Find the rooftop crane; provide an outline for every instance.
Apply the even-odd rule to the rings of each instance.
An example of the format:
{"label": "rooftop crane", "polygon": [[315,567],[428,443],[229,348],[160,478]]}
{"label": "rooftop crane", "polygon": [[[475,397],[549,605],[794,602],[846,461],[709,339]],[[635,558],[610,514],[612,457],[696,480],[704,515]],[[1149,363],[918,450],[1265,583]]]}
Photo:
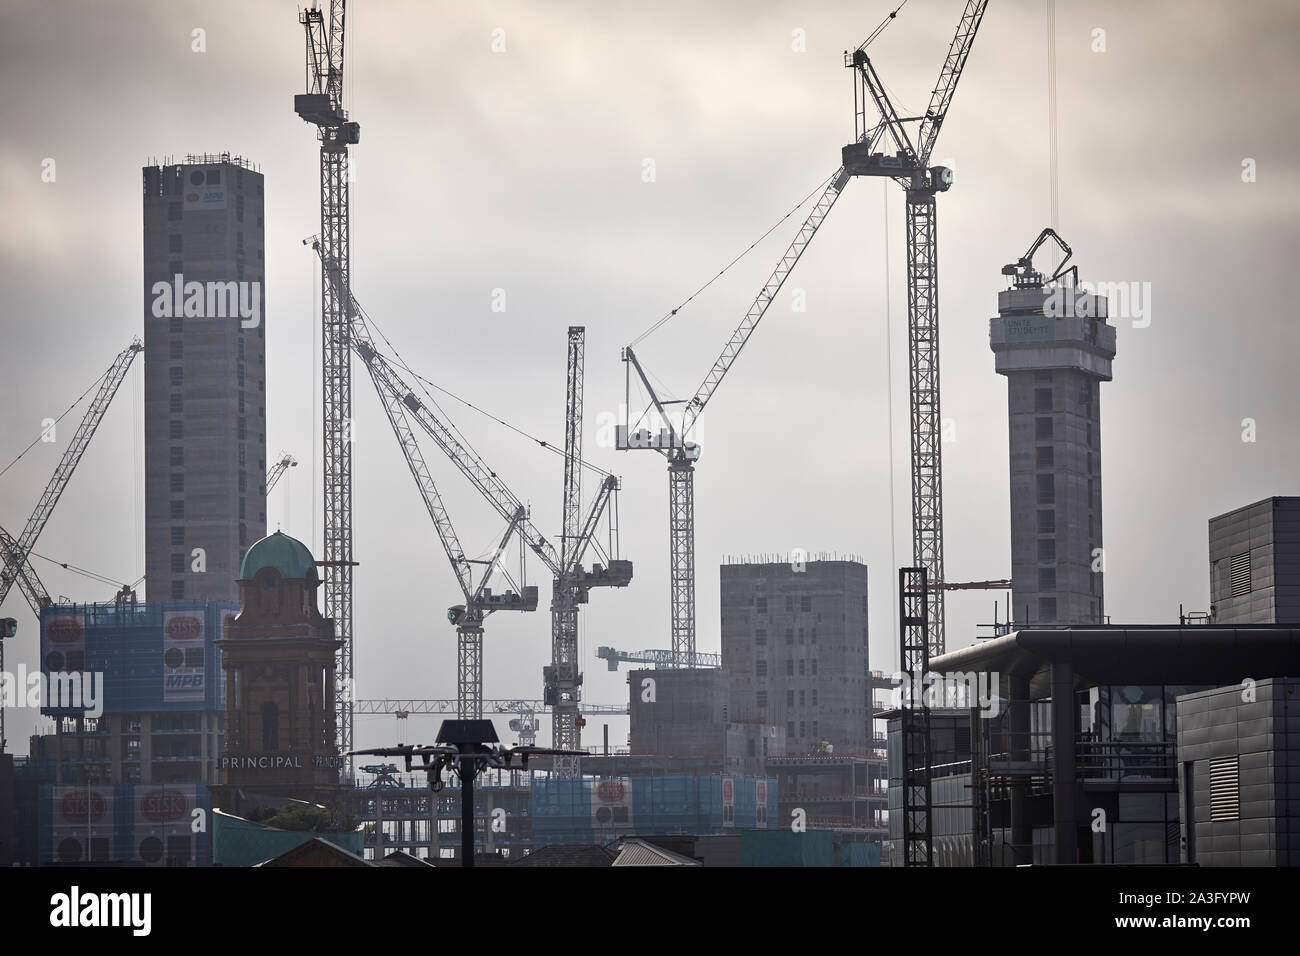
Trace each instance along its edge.
{"label": "rooftop crane", "polygon": [[328,16],[317,6],[298,12],[306,37],[306,93],[294,96],[294,110],[303,120],[316,126],[320,147],[320,235],[318,250],[322,264],[323,510],[323,580],[325,595],[325,616],[333,619],[341,642],[335,696],[339,752],[346,754],[352,750],[355,725],[352,704],[354,675],[352,486],[350,325],[346,311],[350,281],[350,242],[348,180],[348,146],[359,143],[359,124],[350,120],[343,106],[345,14],[346,0],[329,0]]}
{"label": "rooftop crane", "polygon": [[[1049,226],[1043,230],[1029,248],[1024,256],[1015,262],[1004,266],[1000,273],[1011,277],[1014,288],[1035,288],[1058,283],[1073,287],[1078,285],[1078,269],[1077,264],[1067,269],[1066,264],[1072,256],[1072,248]],[[1063,258],[1051,276],[1045,277],[1033,267],[1033,259],[1038,250],[1050,237],[1064,254]],[[1071,276],[1070,282],[1064,282],[1065,276]]]}
{"label": "rooftop crane", "polygon": [[[0,528],[0,549],[3,553],[3,566],[0,570],[0,606],[16,582],[39,621],[42,608],[50,605],[52,601],[29,560],[36,541],[44,528],[138,352],[144,347],[137,337],[114,358],[108,370],[100,377],[98,389],[27,522],[19,538],[15,539],[6,531]],[[0,753],[5,752],[4,711],[0,705]],[[4,671],[3,641],[0,639],[0,674]]]}
{"label": "rooftop crane", "polygon": [[[587,602],[591,587],[626,587],[632,576],[632,562],[617,558],[617,532],[612,533],[611,554],[587,571],[581,563],[608,508],[613,529],[617,505],[611,504],[620,485],[616,476],[606,473],[584,520],[573,534],[565,532],[560,553],[533,523],[521,501],[477,453],[467,447],[429,405],[421,401],[396,368],[376,347],[369,332],[369,319],[349,289],[347,297],[351,345],[366,366],[386,408],[411,416],[504,520],[515,522],[522,539],[553,575],[552,614],[552,649],[566,652],[544,670],[546,705],[552,707],[554,740],[557,746],[579,744],[581,723],[579,709],[581,676],[576,665],[577,605]],[[569,375],[570,384],[566,420],[577,424],[566,426],[566,461],[580,462],[580,445],[575,437],[581,430],[581,384],[571,384],[582,376],[581,337],[570,333]],[[577,773],[576,765],[565,762],[561,773]],[[574,494],[571,479],[566,479],[566,501]],[[320,255],[319,240],[306,239]],[[334,272],[327,268],[327,282]]]}
{"label": "rooftop crane", "polygon": [[[951,169],[928,164],[989,0],[967,0],[965,7],[924,115],[900,118],[863,45],[845,56],[845,64],[855,74],[855,140],[841,151],[846,174],[892,178],[904,188],[906,199],[906,249],[908,304],[913,563],[926,569],[929,586],[926,592],[930,655],[941,655],[945,651],[940,388],[937,261],[936,193],[946,191],[952,184]],[[867,119],[867,100],[874,104],[880,120],[869,126]],[[887,156],[881,148],[887,134],[896,152]],[[915,142],[908,132],[908,124],[915,124]]]}
{"label": "rooftop crane", "polygon": [[274,462],[266,477],[265,484],[265,492],[268,496],[286,470],[291,467],[295,467],[299,464],[294,457],[286,452],[281,452],[280,458]]}

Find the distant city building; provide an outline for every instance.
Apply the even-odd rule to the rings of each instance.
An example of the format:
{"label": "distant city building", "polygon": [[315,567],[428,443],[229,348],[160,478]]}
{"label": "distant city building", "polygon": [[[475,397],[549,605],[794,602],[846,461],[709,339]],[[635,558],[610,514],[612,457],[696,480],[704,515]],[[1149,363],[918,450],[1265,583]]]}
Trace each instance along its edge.
{"label": "distant city building", "polygon": [[1017,624],[1088,624],[1104,622],[1101,465],[1100,382],[1110,381],[1116,329],[1107,324],[1107,299],[1078,291],[1071,286],[1041,283],[1042,276],[1032,280],[1017,279],[1016,287],[999,293],[999,315],[990,320],[990,339],[998,373],[1007,376],[1010,467],[1012,618]]}
{"label": "distant city building", "polygon": [[215,643],[224,621],[237,611],[230,603],[124,603],[52,606],[43,610],[41,625],[42,674],[49,689],[41,713],[55,720],[55,733],[33,737],[26,769],[36,804],[34,863],[204,866],[212,860],[210,835],[192,830],[194,810],[210,811],[207,783],[213,781],[224,732],[224,686],[220,678],[220,653]]}
{"label": "distant city building", "polygon": [[237,601],[236,575],[247,546],[265,535],[266,435],[263,176],[242,159],[224,154],[189,158],[183,163],[143,168],[144,263],[146,596],[151,601]]}
{"label": "distant city building", "polygon": [[728,720],[784,727],[786,753],[868,754],[872,748],[872,710],[868,655],[868,568],[862,563],[846,560],[803,560],[767,563],[734,563],[721,565],[721,631],[723,668],[730,681]]}
{"label": "distant city building", "polygon": [[1217,624],[1300,624],[1300,497],[1272,497],[1209,519],[1209,553],[1212,621]]}

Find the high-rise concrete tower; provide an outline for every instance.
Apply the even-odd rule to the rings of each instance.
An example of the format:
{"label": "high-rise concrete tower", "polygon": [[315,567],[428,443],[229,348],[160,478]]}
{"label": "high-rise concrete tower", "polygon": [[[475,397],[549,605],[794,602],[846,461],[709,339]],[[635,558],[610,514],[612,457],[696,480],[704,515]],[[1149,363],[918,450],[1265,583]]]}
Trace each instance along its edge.
{"label": "high-rise concrete tower", "polygon": [[1107,298],[1077,289],[1077,266],[1046,277],[1032,269],[1033,254],[1049,235],[1069,254],[1069,248],[1047,229],[1025,256],[1002,272],[1013,277],[1013,287],[999,294],[999,315],[990,322],[990,345],[996,357],[996,371],[1008,378],[1011,528],[1012,618],[1017,625],[1104,623],[1099,384],[1111,379],[1111,365],[1115,352],[1115,328],[1107,323]]}
{"label": "high-rise concrete tower", "polygon": [[239,566],[249,545],[265,536],[265,362],[263,176],[244,160],[225,154],[187,157],[185,163],[144,167],[144,343],[145,349],[146,595],[150,601],[237,601]]}

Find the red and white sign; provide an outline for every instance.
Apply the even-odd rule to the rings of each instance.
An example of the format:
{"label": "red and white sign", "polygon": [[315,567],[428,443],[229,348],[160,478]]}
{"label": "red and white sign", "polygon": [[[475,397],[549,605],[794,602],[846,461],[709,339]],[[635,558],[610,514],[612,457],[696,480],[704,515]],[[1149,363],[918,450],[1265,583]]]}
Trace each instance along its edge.
{"label": "red and white sign", "polygon": [[204,695],[205,663],[204,628],[203,609],[164,611],[163,618],[163,699],[168,702],[201,701]]}
{"label": "red and white sign", "polygon": [[630,781],[623,778],[593,781],[591,785],[591,807],[593,828],[598,831],[630,828],[633,822],[632,805],[632,790]]}

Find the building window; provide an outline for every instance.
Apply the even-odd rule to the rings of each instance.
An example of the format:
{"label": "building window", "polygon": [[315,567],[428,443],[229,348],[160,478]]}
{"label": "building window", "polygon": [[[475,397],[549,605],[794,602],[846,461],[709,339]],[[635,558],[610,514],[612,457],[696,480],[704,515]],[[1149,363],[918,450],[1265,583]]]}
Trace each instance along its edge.
{"label": "building window", "polygon": [[795,723],[792,721],[787,723],[787,737],[791,739],[795,738]]}
{"label": "building window", "polygon": [[1054,474],[1041,474],[1036,476],[1037,504],[1054,504],[1055,500]]}
{"label": "building window", "polygon": [[245,402],[245,393],[241,390],[238,394],[238,413],[243,416],[246,413]]}
{"label": "building window", "polygon": [[811,596],[805,595],[800,597],[800,610],[803,612],[808,612],[812,610],[812,601]]}
{"label": "building window", "polygon": [[182,317],[178,316],[169,317],[169,333],[178,334],[183,332],[183,322]]}
{"label": "building window", "polygon": [[174,233],[168,235],[168,253],[182,253],[182,235],[178,233]]}
{"label": "building window", "polygon": [[185,514],[184,508],[185,504],[184,499],[170,500],[170,516],[173,518],[183,518]]}
{"label": "building window", "polygon": [[801,710],[805,707],[805,690],[798,690],[798,705]]}
{"label": "building window", "polygon": [[799,676],[805,676],[805,659],[798,659],[798,672]]}
{"label": "building window", "polygon": [[174,579],[171,583],[171,598],[174,600],[180,600],[184,598],[184,579]]}
{"label": "building window", "polygon": [[184,420],[178,418],[169,420],[169,438],[173,440],[183,439],[183,424]]}
{"label": "building window", "polygon": [[817,641],[817,632],[814,626],[810,631],[810,643],[815,644]]}
{"label": "building window", "polygon": [[184,544],[185,530],[184,526],[173,526],[170,530],[170,538],[172,546],[180,546]]}
{"label": "building window", "polygon": [[818,672],[817,663],[817,658],[811,658],[810,661],[811,674],[815,676]]}
{"label": "building window", "polygon": [[173,553],[171,556],[171,569],[172,573],[184,573],[185,569],[185,555],[182,553]]}
{"label": "building window", "polygon": [[262,750],[272,752],[279,750],[278,739],[278,707],[274,701],[265,701],[261,706],[262,730]]}
{"label": "building window", "polygon": [[1054,436],[1053,431],[1053,419],[1050,417],[1037,417],[1035,420],[1035,439],[1039,441],[1048,441],[1053,440]]}
{"label": "building window", "polygon": [[811,697],[812,705],[815,709],[818,705],[818,692],[815,688],[811,692]]}
{"label": "building window", "polygon": [[1055,534],[1055,513],[1054,509],[1038,510],[1038,534]]}
{"label": "building window", "polygon": [[1044,445],[1036,447],[1036,466],[1040,469],[1049,469],[1054,467],[1054,446],[1050,445]]}
{"label": "building window", "polygon": [[768,705],[768,696],[766,691],[758,691],[756,695],[756,701],[757,707],[761,710],[765,710]]}
{"label": "building window", "polygon": [[757,629],[755,633],[755,643],[758,645],[767,645],[767,637],[765,629]]}
{"label": "building window", "polygon": [[183,385],[183,367],[179,366],[171,366],[169,369],[169,376],[170,384],[174,386],[179,386]]}
{"label": "building window", "polygon": [[755,603],[756,613],[764,615],[768,613],[767,606],[767,601],[766,597],[757,597]]}
{"label": "building window", "polygon": [[1052,409],[1052,388],[1035,388],[1035,412],[1050,412]]}
{"label": "building window", "polygon": [[791,689],[786,691],[786,703],[788,707],[793,708],[794,704],[794,696],[795,692]]}
{"label": "building window", "polygon": [[760,659],[762,658],[756,660],[755,665],[755,674],[759,677],[767,677],[767,663],[766,659]]}
{"label": "building window", "polygon": [[239,501],[238,516],[240,520],[244,520],[246,516],[245,514],[246,508],[246,499],[240,496]]}
{"label": "building window", "polygon": [[180,221],[182,218],[182,204],[177,202],[167,204],[167,217],[168,221]]}
{"label": "building window", "polygon": [[183,446],[173,446],[169,448],[170,456],[170,464],[173,466],[183,466],[184,462],[184,450]]}
{"label": "building window", "polygon": [[238,440],[242,442],[246,439],[246,420],[241,417],[238,421],[237,431],[238,435]]}
{"label": "building window", "polygon": [[794,672],[794,660],[791,658],[786,658],[786,676],[793,676]]}
{"label": "building window", "polygon": [[170,475],[170,492],[184,492],[185,476],[183,472],[175,472]]}
{"label": "building window", "polygon": [[1056,621],[1057,617],[1057,601],[1055,597],[1040,597],[1038,602],[1039,618],[1040,622],[1047,623],[1052,623]]}
{"label": "building window", "polygon": [[1056,546],[1055,538],[1048,537],[1038,539],[1038,561],[1041,563],[1053,563],[1056,559]]}
{"label": "building window", "polygon": [[169,398],[169,412],[172,414],[183,414],[183,397],[181,392],[172,392]]}
{"label": "building window", "polygon": [[169,276],[175,276],[183,273],[184,269],[183,262],[180,260],[169,261],[168,268]]}
{"label": "building window", "polygon": [[794,641],[794,633],[792,628],[787,628],[785,632],[785,641],[787,645],[792,645]]}
{"label": "building window", "polygon": [[1055,568],[1039,568],[1037,573],[1038,581],[1038,586],[1037,590],[1041,592],[1047,592],[1056,590],[1056,572]]}
{"label": "building window", "polygon": [[179,360],[183,359],[183,340],[179,339],[174,339],[169,342],[169,358],[172,360]]}

